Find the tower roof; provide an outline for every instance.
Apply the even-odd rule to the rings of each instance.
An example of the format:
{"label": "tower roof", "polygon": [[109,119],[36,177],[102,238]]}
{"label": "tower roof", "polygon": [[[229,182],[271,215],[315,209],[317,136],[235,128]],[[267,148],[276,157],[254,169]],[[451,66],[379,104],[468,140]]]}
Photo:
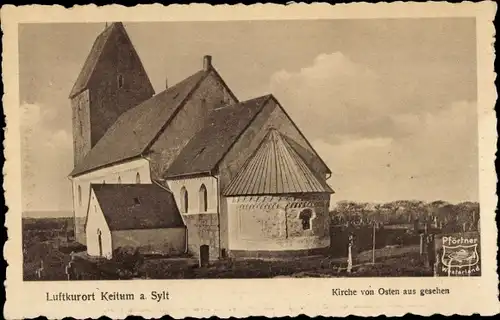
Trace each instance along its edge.
{"label": "tower roof", "polygon": [[[116,36],[121,35],[125,40],[126,44],[134,54],[138,57],[134,47],[128,35],[122,22],[113,22],[102,31],[97,37],[88,55],[69,95],[70,99],[87,89],[98,65],[100,60],[109,53],[108,47],[109,47],[108,43],[112,43],[116,41]],[[150,83],[151,89],[152,91],[153,89]]]}
{"label": "tower roof", "polygon": [[255,152],[245,164],[240,172],[236,175],[223,192],[224,196],[263,195],[305,193],[333,193],[333,190],[324,182],[316,176],[301,157],[298,151],[288,142],[289,138],[288,139],[275,129],[271,129]]}
{"label": "tower roof", "polygon": [[96,38],[89,54],[87,57],[78,77],[72,89],[70,94],[70,98],[76,95],[85,90],[91,77],[97,63],[111,34],[116,31],[117,27],[123,27],[122,23],[118,22],[117,23],[113,23],[105,28],[103,32]]}

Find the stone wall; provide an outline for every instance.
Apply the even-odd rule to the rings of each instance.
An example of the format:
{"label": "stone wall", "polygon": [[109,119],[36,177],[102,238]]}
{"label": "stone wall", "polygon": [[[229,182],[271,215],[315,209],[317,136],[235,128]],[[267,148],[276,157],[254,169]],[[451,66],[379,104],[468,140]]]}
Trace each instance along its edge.
{"label": "stone wall", "polygon": [[194,256],[199,258],[200,246],[203,245],[208,245],[209,249],[210,259],[219,259],[219,242],[218,219],[218,214],[199,214],[184,214],[183,218],[188,231],[187,240],[188,248],[188,252]]}
{"label": "stone wall", "polygon": [[[281,197],[271,196],[243,197],[227,198],[229,210],[229,252],[235,251],[273,251],[306,250],[329,247],[330,243],[328,211],[329,203],[329,194],[316,194],[312,195],[302,195]],[[304,229],[299,214],[306,209],[311,210],[310,228]]]}
{"label": "stone wall", "polygon": [[91,149],[90,122],[90,97],[89,90],[85,90],[71,99],[72,113],[72,121],[74,165],[76,165],[81,162]]}
{"label": "stone wall", "polygon": [[86,217],[75,217],[74,220],[74,226],[75,240],[79,243],[86,245],[86,240],[85,225]]}

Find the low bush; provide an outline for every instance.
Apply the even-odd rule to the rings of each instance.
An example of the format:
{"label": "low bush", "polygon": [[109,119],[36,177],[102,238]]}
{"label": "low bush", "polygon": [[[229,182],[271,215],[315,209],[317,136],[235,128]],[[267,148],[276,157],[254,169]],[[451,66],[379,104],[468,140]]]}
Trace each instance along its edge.
{"label": "low bush", "polygon": [[144,256],[140,252],[138,248],[128,247],[121,247],[113,250],[113,257],[110,262],[111,263],[116,265],[118,275],[122,278],[128,278],[136,275],[139,269],[144,262]]}

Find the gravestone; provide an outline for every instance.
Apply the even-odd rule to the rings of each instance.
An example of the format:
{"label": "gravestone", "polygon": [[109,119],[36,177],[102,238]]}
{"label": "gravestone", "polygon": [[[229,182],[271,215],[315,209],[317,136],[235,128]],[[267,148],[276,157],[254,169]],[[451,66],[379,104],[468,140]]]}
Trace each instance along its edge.
{"label": "gravestone", "polygon": [[200,248],[199,261],[199,265],[200,267],[204,267],[208,266],[209,262],[209,246],[207,245],[201,245]]}

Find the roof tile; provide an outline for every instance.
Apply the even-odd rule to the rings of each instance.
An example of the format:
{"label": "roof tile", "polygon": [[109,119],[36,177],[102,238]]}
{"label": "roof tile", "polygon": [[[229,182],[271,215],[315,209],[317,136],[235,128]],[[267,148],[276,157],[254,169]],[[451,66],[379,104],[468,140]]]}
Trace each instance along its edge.
{"label": "roof tile", "polygon": [[164,177],[171,178],[178,176],[206,172],[213,170],[229,149],[257,115],[263,108],[271,95],[267,95],[229,106],[220,108],[213,111],[210,115],[205,125],[188,143],[183,149],[177,158],[167,170]]}
{"label": "roof tile", "polygon": [[317,177],[304,161],[297,150],[289,142],[290,138],[284,136],[275,129],[270,129],[269,133],[265,137],[255,152],[246,163],[238,174],[236,175],[222,193],[226,196],[257,195],[286,194],[303,193],[333,193],[333,191],[321,177]]}
{"label": "roof tile", "polygon": [[122,114],[79,164],[77,164],[70,175],[75,176],[94,169],[135,157],[140,156],[161,130],[165,126],[182,105],[184,101],[203,79],[208,72],[201,70],[175,85]]}
{"label": "roof tile", "polygon": [[91,184],[110,230],[154,229],[184,227],[183,221],[176,204],[172,193],[155,184]]}

